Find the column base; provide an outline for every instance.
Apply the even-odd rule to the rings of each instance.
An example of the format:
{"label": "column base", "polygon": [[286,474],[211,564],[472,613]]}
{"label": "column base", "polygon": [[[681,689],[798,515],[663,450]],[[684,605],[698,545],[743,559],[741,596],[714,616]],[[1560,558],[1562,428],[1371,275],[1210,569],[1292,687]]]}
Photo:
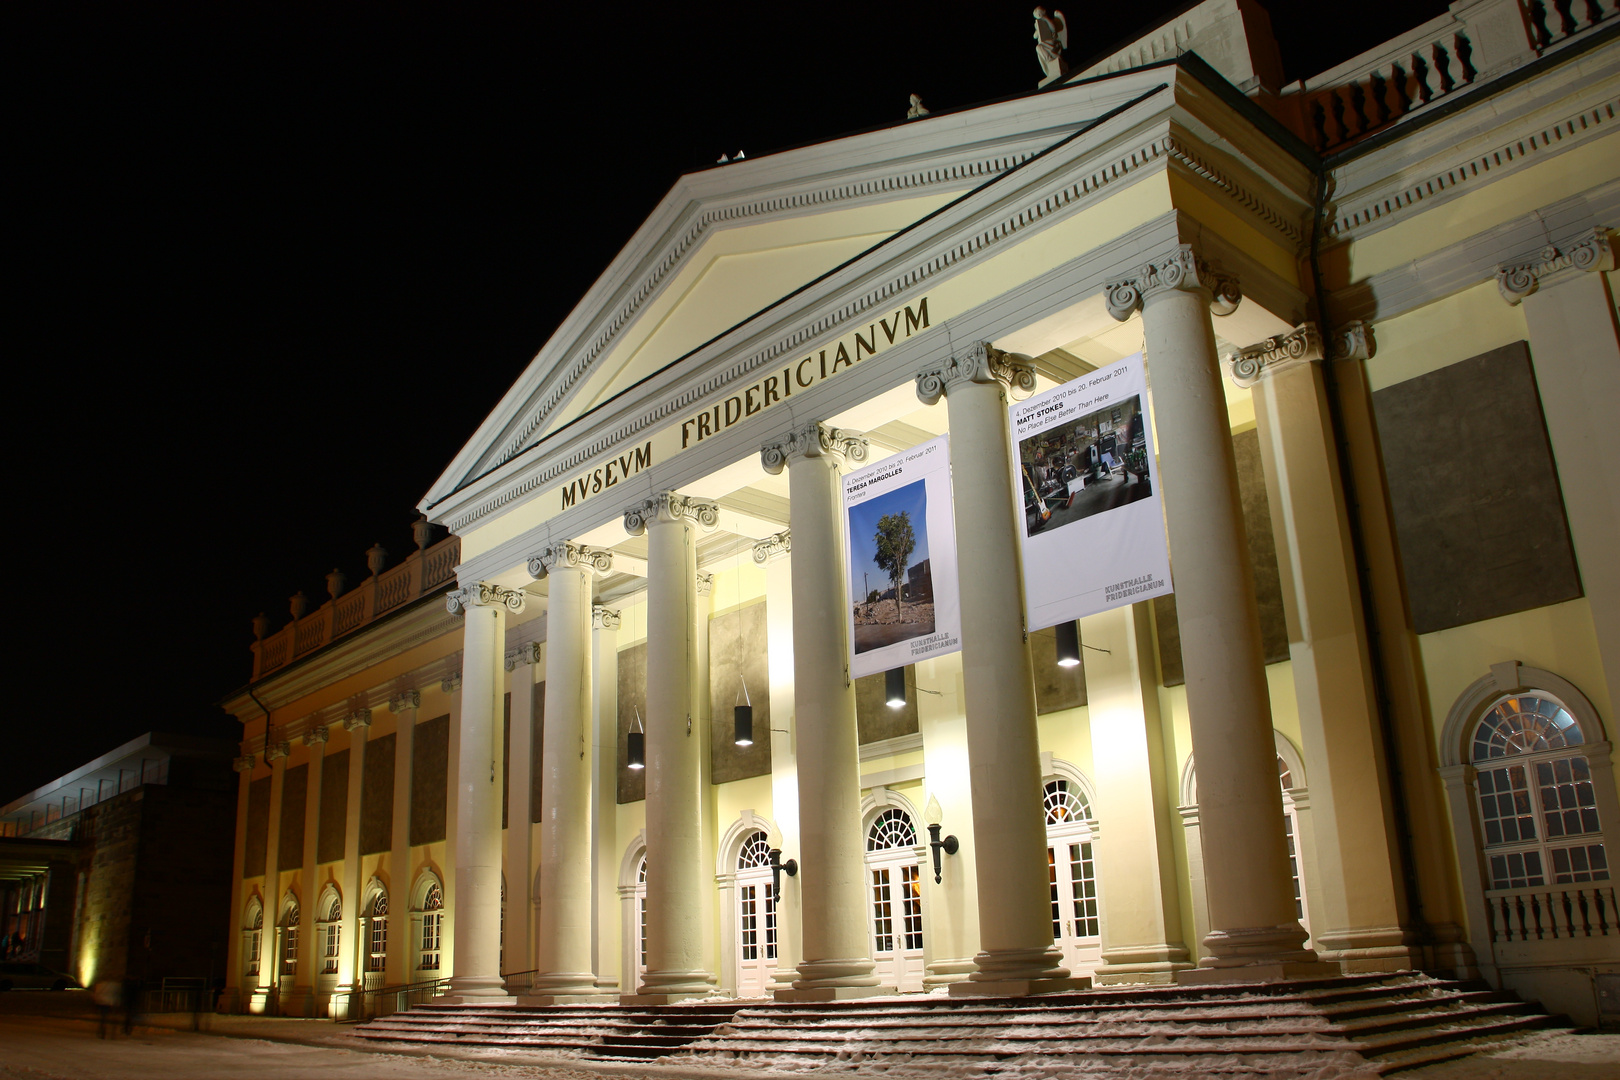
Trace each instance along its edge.
{"label": "column base", "polygon": [[1020,979],[978,981],[970,979],[950,984],[947,993],[952,998],[995,997],[1019,997],[1087,990],[1091,988],[1092,981],[1089,976],[1048,979]]}
{"label": "column base", "polygon": [[1293,962],[1262,963],[1225,967],[1204,967],[1180,971],[1175,974],[1175,985],[1199,985],[1257,983],[1329,978],[1343,975],[1341,967],[1334,962]]}
{"label": "column base", "polygon": [[1325,931],[1312,939],[1319,959],[1339,963],[1346,973],[1416,970],[1424,967],[1425,951],[1415,932],[1396,927],[1365,927],[1336,931]]}
{"label": "column base", "polygon": [[711,988],[705,991],[673,992],[663,993],[657,992],[619,995],[618,1002],[621,1006],[637,1007],[674,1004],[679,1002],[733,996],[728,992],[723,992]]}
{"label": "column base", "polygon": [[1091,977],[1094,986],[1132,985],[1175,985],[1178,973],[1195,969],[1191,963],[1175,963],[1159,965],[1131,965],[1109,966],[1096,970]]}
{"label": "column base", "polygon": [[933,961],[926,966],[923,984],[926,990],[957,983],[965,980],[978,971],[977,964],[970,958],[951,958]]}
{"label": "column base", "polygon": [[869,997],[894,995],[897,991],[895,987],[875,986],[834,986],[801,989],[787,988],[774,991],[772,995],[775,1001],[782,1003],[812,1003],[856,999]]}

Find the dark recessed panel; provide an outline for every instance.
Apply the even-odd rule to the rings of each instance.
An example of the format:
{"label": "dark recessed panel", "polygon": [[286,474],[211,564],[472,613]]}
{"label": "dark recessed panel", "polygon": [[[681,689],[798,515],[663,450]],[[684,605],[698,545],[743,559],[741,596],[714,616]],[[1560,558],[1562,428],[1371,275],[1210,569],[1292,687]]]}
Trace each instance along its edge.
{"label": "dark recessed panel", "polygon": [[344,858],[348,789],[348,765],[351,752],[346,749],[326,756],[323,761],[321,785],[320,817],[317,842],[317,863],[338,862]]}
{"label": "dark recessed panel", "polygon": [[410,832],[409,843],[414,846],[443,841],[446,837],[449,716],[445,715],[417,724],[413,737],[413,759],[411,765]]}
{"label": "dark recessed panel", "polygon": [[645,796],[645,770],[632,770],[627,767],[627,735],[634,730],[645,730],[646,710],[646,676],[647,644],[643,643],[618,651],[618,729],[617,750],[618,802],[622,804],[643,800]]}
{"label": "dark recessed panel", "polygon": [[306,814],[306,799],[308,787],[308,764],[286,769],[284,773],[278,849],[278,870],[300,869],[303,865],[303,838]]}
{"label": "dark recessed panel", "polygon": [[390,734],[368,740],[365,750],[362,784],[360,834],[359,838],[360,854],[367,855],[390,850],[392,841],[392,825],[396,737]]}
{"label": "dark recessed panel", "polygon": [[[766,603],[757,602],[709,619],[711,721],[710,725],[712,782],[717,784],[771,773],[770,729],[771,725],[767,640]],[[753,710],[753,746],[740,747],[735,744],[735,705],[751,702]]]}

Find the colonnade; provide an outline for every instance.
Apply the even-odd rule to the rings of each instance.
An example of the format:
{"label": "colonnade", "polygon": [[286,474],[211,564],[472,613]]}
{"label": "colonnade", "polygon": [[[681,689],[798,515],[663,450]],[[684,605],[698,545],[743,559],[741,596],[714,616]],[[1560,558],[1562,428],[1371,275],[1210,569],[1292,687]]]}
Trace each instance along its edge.
{"label": "colonnade", "polygon": [[[1172,553],[1199,791],[1210,926],[1201,968],[1192,971],[1172,913],[1132,925],[1138,940],[1106,958],[1120,976],[1147,974],[1186,981],[1291,977],[1340,970],[1317,961],[1294,914],[1261,638],[1212,319],[1238,304],[1236,285],[1182,245],[1107,287],[1107,308],[1121,321],[1140,311],[1157,422],[1160,480]],[[1008,432],[1008,394],[1034,390],[1034,372],[1021,360],[981,342],[916,375],[918,398],[948,405],[962,618],[962,665],[979,932],[975,969],[952,994],[1024,994],[1074,986],[1053,942],[1034,681],[1022,594],[1019,502]],[[867,930],[854,695],[850,677],[840,473],[867,456],[866,442],[813,420],[800,423],[761,450],[765,469],[788,472],[792,539],[791,622],[801,920],[796,977],[776,974],[777,996],[794,1001],[880,993]],[[705,943],[706,869],[702,809],[704,625],[698,600],[697,533],[719,519],[716,505],[666,491],[625,510],[625,529],[648,540],[646,775],[647,883],[646,974],[624,1000],[647,1005],[712,993],[716,982]],[[610,568],[612,553],[558,541],[531,560],[531,573],[549,578],[540,889],[534,994],[552,1002],[599,996],[592,952],[593,785],[612,782],[612,766],[592,751],[593,682],[590,574]],[[523,594],[479,582],[451,594],[451,609],[466,612],[457,814],[454,1001],[507,1001],[496,966],[499,917],[500,666],[505,613],[522,609]],[[1146,697],[1152,673],[1141,665],[1146,615],[1137,610],[1118,637]],[[1167,804],[1140,859],[1144,872],[1168,873]],[[1160,750],[1150,738],[1129,751],[1149,763]]]}

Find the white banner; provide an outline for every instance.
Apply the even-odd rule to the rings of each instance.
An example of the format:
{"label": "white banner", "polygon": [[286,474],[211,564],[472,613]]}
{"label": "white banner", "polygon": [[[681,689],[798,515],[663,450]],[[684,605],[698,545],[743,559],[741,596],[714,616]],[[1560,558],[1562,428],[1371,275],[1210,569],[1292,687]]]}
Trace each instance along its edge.
{"label": "white banner", "polygon": [[961,628],[950,476],[948,436],[941,436],[843,477],[852,679],[959,650]]}
{"label": "white banner", "polygon": [[1024,504],[1023,567],[1029,629],[1036,630],[1173,591],[1160,498],[1152,471],[1153,458],[1142,353],[1137,354],[1014,405],[1010,409],[1013,455]]}

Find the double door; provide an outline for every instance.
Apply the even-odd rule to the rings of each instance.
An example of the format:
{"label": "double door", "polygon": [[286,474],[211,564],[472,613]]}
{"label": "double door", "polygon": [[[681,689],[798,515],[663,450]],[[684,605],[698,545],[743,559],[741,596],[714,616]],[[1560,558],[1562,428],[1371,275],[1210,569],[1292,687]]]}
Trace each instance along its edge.
{"label": "double door", "polygon": [[894,986],[899,992],[919,992],[923,989],[924,961],[919,867],[914,852],[902,848],[888,851],[868,853],[869,905],[874,957],[881,986]]}

